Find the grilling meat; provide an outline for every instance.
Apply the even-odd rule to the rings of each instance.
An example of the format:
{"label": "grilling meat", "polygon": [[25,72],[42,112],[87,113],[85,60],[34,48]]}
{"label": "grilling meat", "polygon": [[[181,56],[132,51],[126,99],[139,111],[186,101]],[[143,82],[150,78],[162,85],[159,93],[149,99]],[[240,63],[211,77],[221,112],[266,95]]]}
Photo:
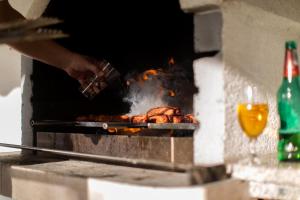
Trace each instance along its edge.
{"label": "grilling meat", "polygon": [[191,114],[188,114],[184,116],[184,122],[189,123],[198,123],[198,122],[195,117]]}
{"label": "grilling meat", "polygon": [[148,119],[146,115],[135,115],[137,116],[132,116],[131,118],[131,122],[134,123],[147,123]]}
{"label": "grilling meat", "polygon": [[150,119],[148,121],[151,123],[168,123],[169,121],[169,119],[167,115],[155,115],[148,118]]}
{"label": "grilling meat", "polygon": [[164,107],[158,107],[150,109],[147,113],[147,117],[149,118],[153,116],[162,115],[172,116],[175,115],[181,115],[181,112],[179,108],[166,106]]}
{"label": "grilling meat", "polygon": [[147,122],[154,123],[198,123],[198,122],[195,117],[191,114],[183,115],[180,110],[179,108],[175,107],[166,106],[164,107],[158,107],[150,109],[146,114],[138,115],[137,115],[130,117],[127,115],[118,115],[114,116],[106,115],[95,115],[81,116],[76,119],[79,121],[90,121],[111,122],[121,122],[142,123],[149,123]]}
{"label": "grilling meat", "polygon": [[184,122],[184,117],[182,116],[173,116],[172,118],[172,122],[175,123],[180,123]]}

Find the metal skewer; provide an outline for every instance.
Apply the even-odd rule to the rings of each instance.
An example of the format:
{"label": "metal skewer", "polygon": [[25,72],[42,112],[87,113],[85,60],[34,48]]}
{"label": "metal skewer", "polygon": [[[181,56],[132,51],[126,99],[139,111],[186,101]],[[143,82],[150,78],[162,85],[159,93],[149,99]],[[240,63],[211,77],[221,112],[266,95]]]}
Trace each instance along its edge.
{"label": "metal skewer", "polygon": [[91,154],[74,152],[70,151],[51,149],[38,147],[34,147],[25,145],[19,145],[3,143],[0,143],[0,146],[4,147],[20,149],[27,150],[38,151],[43,152],[60,155],[69,157],[93,160],[104,163],[128,166],[145,168],[152,169],[168,171],[185,172],[191,168],[193,166],[189,165],[176,164],[172,164],[165,162],[155,161],[151,160],[133,159],[117,157],[104,156],[100,155],[95,155]]}

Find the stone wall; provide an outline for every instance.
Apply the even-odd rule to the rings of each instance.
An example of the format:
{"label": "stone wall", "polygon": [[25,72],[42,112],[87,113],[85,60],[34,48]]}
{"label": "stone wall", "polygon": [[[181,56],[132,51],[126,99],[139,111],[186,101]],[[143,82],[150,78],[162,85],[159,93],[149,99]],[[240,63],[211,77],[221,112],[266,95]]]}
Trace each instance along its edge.
{"label": "stone wall", "polygon": [[[30,123],[32,109],[30,101],[31,95],[31,84],[30,77],[32,70],[32,66],[31,59],[22,56],[17,52],[5,45],[0,45],[0,58],[1,62],[0,67],[0,120],[1,124],[0,129],[0,141],[3,142],[17,144],[31,144],[32,140]],[[27,18],[36,18],[41,15],[49,2],[49,0],[9,0],[11,6]],[[0,151],[11,151],[14,149],[0,148]]]}
{"label": "stone wall", "polygon": [[281,81],[284,56],[284,44],[286,40],[295,40],[300,42],[300,33],[299,14],[300,2],[293,0],[284,1],[280,0],[236,0],[210,1],[200,0],[196,1],[190,0],[181,0],[181,6],[186,12],[195,12],[195,50],[202,52],[220,49],[222,57],[218,57],[194,61],[194,67],[196,84],[201,91],[195,97],[195,112],[201,122],[201,128],[196,132],[194,146],[195,155],[194,159],[196,163],[218,163],[239,158],[248,154],[249,150],[248,140],[243,134],[237,121],[236,104],[242,100],[241,89],[248,83],[255,83],[259,88],[260,92],[264,92],[268,95],[270,113],[267,127],[262,135],[258,140],[256,147],[260,154],[276,152],[277,132],[279,124],[276,101],[276,93]]}

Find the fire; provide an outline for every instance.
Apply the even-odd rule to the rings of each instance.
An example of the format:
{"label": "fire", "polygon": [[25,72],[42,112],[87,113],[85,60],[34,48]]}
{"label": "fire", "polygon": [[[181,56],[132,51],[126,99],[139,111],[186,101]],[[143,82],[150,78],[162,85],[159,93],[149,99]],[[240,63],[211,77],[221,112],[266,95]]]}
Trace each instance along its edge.
{"label": "fire", "polygon": [[114,128],[109,128],[106,130],[110,133],[121,133],[132,134],[139,133],[141,130],[141,128],[124,128],[120,129]]}
{"label": "fire", "polygon": [[133,133],[131,134],[137,133],[141,131],[141,128],[124,128],[123,131],[127,133]]}
{"label": "fire", "polygon": [[149,76],[157,76],[158,74],[158,70],[151,69],[146,71],[143,73],[143,80],[148,80],[149,78]]}
{"label": "fire", "polygon": [[176,94],[173,90],[169,90],[168,93],[169,96],[171,97],[175,97],[176,95]]}
{"label": "fire", "polygon": [[169,65],[174,65],[175,63],[175,61],[173,57],[171,57],[168,62]]}
{"label": "fire", "polygon": [[110,133],[117,133],[118,131],[118,129],[116,128],[109,128],[106,130]]}

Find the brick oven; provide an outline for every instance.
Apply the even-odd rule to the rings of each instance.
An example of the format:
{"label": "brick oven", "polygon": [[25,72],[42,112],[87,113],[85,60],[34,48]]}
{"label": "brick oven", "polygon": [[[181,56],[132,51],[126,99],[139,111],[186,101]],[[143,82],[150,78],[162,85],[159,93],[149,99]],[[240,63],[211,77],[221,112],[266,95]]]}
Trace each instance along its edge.
{"label": "brick oven", "polygon": [[[60,41],[62,45],[76,52],[98,59],[106,59],[120,72],[121,77],[92,100],[85,98],[78,90],[79,84],[60,71],[36,61],[33,62],[32,83],[32,122],[34,133],[33,140],[34,146],[73,151],[77,152],[129,158],[147,159],[177,163],[193,164],[193,132],[198,126],[182,127],[161,127],[144,127],[140,133],[134,133],[122,131],[122,126],[113,124],[110,120],[101,120],[85,119],[87,125],[67,124],[71,122],[77,123],[79,117],[98,116],[114,116],[128,114],[136,115],[145,113],[149,109],[160,106],[171,106],[180,108],[181,112],[187,114],[193,112],[193,95],[198,91],[194,84],[193,59],[204,55],[193,53],[193,16],[185,13],[180,9],[179,2],[167,1],[163,3],[148,1],[138,6],[139,10],[133,7],[135,3],[125,2],[117,8],[110,0],[92,4],[73,3],[70,10],[66,2],[54,1],[49,4],[45,16],[55,16],[65,21],[60,28],[66,32],[70,33],[71,37]],[[138,76],[149,76],[149,80],[144,80],[146,85],[141,85],[134,79]],[[108,130],[103,130],[102,125],[90,124],[91,120],[102,123],[108,122]],[[123,127],[128,128],[140,127],[142,125],[129,123]],[[119,128],[116,134],[109,133],[113,128]],[[146,74],[152,70],[159,75]],[[175,93],[170,95],[169,91]],[[82,15],[77,14],[82,11]]]}
{"label": "brick oven", "polygon": [[[102,163],[72,160],[25,166],[12,166],[13,188],[13,196],[30,200],[31,194],[26,193],[26,189],[38,187],[42,194],[53,191],[51,198],[58,198],[57,191],[64,191],[65,199],[95,199],[103,194],[103,199],[118,199],[114,192],[127,191],[123,197],[133,198],[137,191],[155,198],[160,198],[162,194],[194,199],[200,192],[203,199],[248,199],[247,184],[233,179],[228,179],[209,184],[203,180],[203,174],[210,170],[207,166],[223,164],[240,158],[248,154],[247,139],[243,136],[236,120],[235,105],[241,97],[238,91],[245,83],[254,82],[270,96],[270,119],[265,132],[258,141],[257,148],[259,154],[274,153],[276,144],[276,131],[278,124],[276,109],[275,92],[280,82],[281,59],[283,55],[280,45],[289,37],[298,37],[295,12],[285,13],[284,9],[297,8],[291,3],[282,9],[280,0],[274,5],[263,0],[205,1],[192,1],[186,0],[174,1],[118,2],[118,6],[110,1],[103,1],[96,6],[76,2],[71,6],[65,1],[56,1],[50,2],[45,15],[61,17],[65,22],[60,28],[72,35],[68,39],[58,41],[71,50],[99,59],[105,58],[120,71],[122,81],[112,85],[93,100],[86,99],[78,90],[79,84],[60,71],[35,61],[23,59],[23,70],[26,78],[23,96],[23,105],[26,109],[22,116],[23,134],[23,144],[38,147],[43,150],[51,150],[55,153],[71,152],[69,156],[106,161]],[[180,127],[167,124],[162,126],[145,123],[142,127],[120,123],[112,123],[108,121],[78,120],[83,116],[112,116],[128,114],[134,107],[131,90],[126,81],[149,70],[166,71],[174,77],[169,82],[164,79],[160,82],[167,91],[166,96],[160,96],[161,100],[169,106],[179,107],[184,114],[192,113],[201,124],[197,125],[186,123]],[[153,90],[145,94],[138,90],[135,97],[151,94],[143,112],[152,106],[158,106]],[[127,132],[129,128],[142,128],[138,133]],[[195,177],[200,179],[197,186],[190,187]],[[175,98],[168,92],[175,92]],[[47,156],[36,151],[39,156]],[[278,31],[281,34],[270,34]],[[199,170],[199,166],[205,166]]]}

